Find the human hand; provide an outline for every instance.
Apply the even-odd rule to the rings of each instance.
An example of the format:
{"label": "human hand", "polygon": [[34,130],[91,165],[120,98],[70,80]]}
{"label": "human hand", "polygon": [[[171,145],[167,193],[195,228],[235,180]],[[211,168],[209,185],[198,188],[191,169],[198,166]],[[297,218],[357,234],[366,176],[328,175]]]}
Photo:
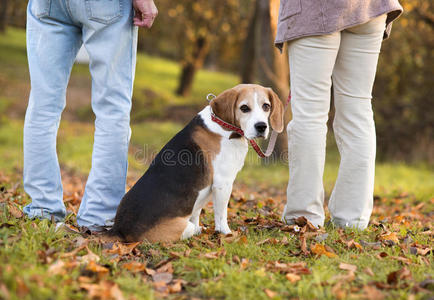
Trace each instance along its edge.
{"label": "human hand", "polygon": [[141,27],[144,27],[151,28],[152,25],[158,13],[158,11],[155,5],[153,0],[133,0],[133,5],[135,13],[134,20],[134,25]]}

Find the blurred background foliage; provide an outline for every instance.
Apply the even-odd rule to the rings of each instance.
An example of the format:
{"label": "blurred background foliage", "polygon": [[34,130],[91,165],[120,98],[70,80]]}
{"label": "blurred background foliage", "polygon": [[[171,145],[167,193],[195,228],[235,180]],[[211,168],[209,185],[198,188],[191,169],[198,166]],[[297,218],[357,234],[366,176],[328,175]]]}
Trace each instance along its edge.
{"label": "blurred background foliage", "polygon": [[[151,30],[139,30],[139,55],[134,95],[132,118],[136,123],[146,120],[172,120],[180,123],[185,122],[205,104],[204,97],[209,92],[217,93],[240,82],[254,82],[273,87],[283,99],[288,93],[289,85],[286,55],[280,55],[272,45],[277,19],[278,0],[185,0],[181,1],[155,0],[160,13]],[[433,30],[434,24],[433,1],[415,0],[403,0],[404,14],[394,23],[391,38],[385,41],[382,48],[375,87],[373,93],[378,136],[378,158],[384,160],[402,160],[412,162],[427,162],[434,165],[434,103],[433,99],[434,77],[434,35]],[[0,0],[0,30],[3,34],[3,42],[0,46],[0,55],[25,56],[18,40],[24,43],[24,33],[18,28],[25,28],[26,0]],[[18,98],[25,103],[24,95],[7,90],[12,80],[5,72],[16,73],[25,72],[25,60],[9,65],[4,58],[0,78],[0,110],[6,111],[6,102]],[[71,85],[79,90],[71,96],[86,98],[90,95],[89,76],[84,66],[76,66],[73,71],[81,76],[71,78]],[[85,100],[75,112],[80,121],[93,120],[89,101]],[[23,90],[28,91],[28,73],[16,76],[25,82],[18,84]],[[286,143],[284,135],[278,150],[283,151]],[[23,110],[14,114],[22,117]],[[13,109],[8,111],[8,115],[14,115]]]}

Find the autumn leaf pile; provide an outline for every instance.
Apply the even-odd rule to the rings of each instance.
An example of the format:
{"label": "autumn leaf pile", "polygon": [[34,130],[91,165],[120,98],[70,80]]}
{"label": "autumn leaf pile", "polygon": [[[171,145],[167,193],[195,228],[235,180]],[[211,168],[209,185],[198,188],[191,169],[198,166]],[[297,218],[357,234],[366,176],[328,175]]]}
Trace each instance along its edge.
{"label": "autumn leaf pile", "polygon": [[232,194],[228,215],[232,234],[224,236],[214,233],[213,226],[212,205],[207,206],[201,217],[202,233],[184,242],[151,244],[146,242],[130,244],[99,242],[97,238],[76,233],[75,218],[82,194],[83,180],[65,173],[65,204],[70,214],[66,221],[66,227],[57,231],[51,221],[29,220],[21,213],[22,206],[29,201],[19,184],[4,175],[0,177],[0,299],[38,298],[143,299],[165,298],[174,299],[243,299],[283,298],[378,299],[405,297],[412,299],[434,297],[433,244],[433,199],[421,201],[404,194],[393,197],[376,197],[374,213],[369,228],[364,231],[336,228],[330,225],[317,229],[304,217],[297,218],[292,225],[283,224],[279,218],[285,201],[283,191],[259,186],[256,190],[238,185]]}

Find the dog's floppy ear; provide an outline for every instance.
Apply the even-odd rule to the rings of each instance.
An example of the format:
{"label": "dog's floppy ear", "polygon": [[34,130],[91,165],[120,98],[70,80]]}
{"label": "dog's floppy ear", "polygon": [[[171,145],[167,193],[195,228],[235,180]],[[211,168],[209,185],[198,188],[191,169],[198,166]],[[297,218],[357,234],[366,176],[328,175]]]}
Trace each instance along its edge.
{"label": "dog's floppy ear", "polygon": [[238,99],[239,91],[233,88],[223,92],[211,101],[210,105],[212,109],[216,116],[228,123],[238,126],[237,121],[235,115],[237,99]]}
{"label": "dog's floppy ear", "polygon": [[268,88],[268,96],[271,103],[270,123],[273,130],[274,130],[279,133],[283,131],[284,125],[284,107],[281,101],[276,93],[270,88]]}

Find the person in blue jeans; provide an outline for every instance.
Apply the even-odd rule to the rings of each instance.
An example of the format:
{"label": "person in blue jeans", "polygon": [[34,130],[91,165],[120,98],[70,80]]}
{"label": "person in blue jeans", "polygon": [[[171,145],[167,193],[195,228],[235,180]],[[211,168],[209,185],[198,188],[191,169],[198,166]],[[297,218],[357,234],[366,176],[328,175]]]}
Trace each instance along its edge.
{"label": "person in blue jeans", "polygon": [[24,207],[24,213],[31,218],[53,218],[59,222],[66,216],[60,170],[56,150],[56,138],[59,124],[66,100],[66,90],[71,70],[79,48],[83,44],[89,54],[92,83],[91,104],[96,118],[92,159],[92,165],[77,218],[78,225],[86,227],[93,231],[100,231],[103,227],[110,226],[118,205],[125,192],[127,169],[127,158],[130,135],[130,111],[136,60],[137,40],[137,26],[151,27],[158,12],[152,0],[29,0],[27,12],[27,49],[31,86],[31,90],[24,125],[24,166],[23,177],[25,190],[32,200],[30,204]]}

